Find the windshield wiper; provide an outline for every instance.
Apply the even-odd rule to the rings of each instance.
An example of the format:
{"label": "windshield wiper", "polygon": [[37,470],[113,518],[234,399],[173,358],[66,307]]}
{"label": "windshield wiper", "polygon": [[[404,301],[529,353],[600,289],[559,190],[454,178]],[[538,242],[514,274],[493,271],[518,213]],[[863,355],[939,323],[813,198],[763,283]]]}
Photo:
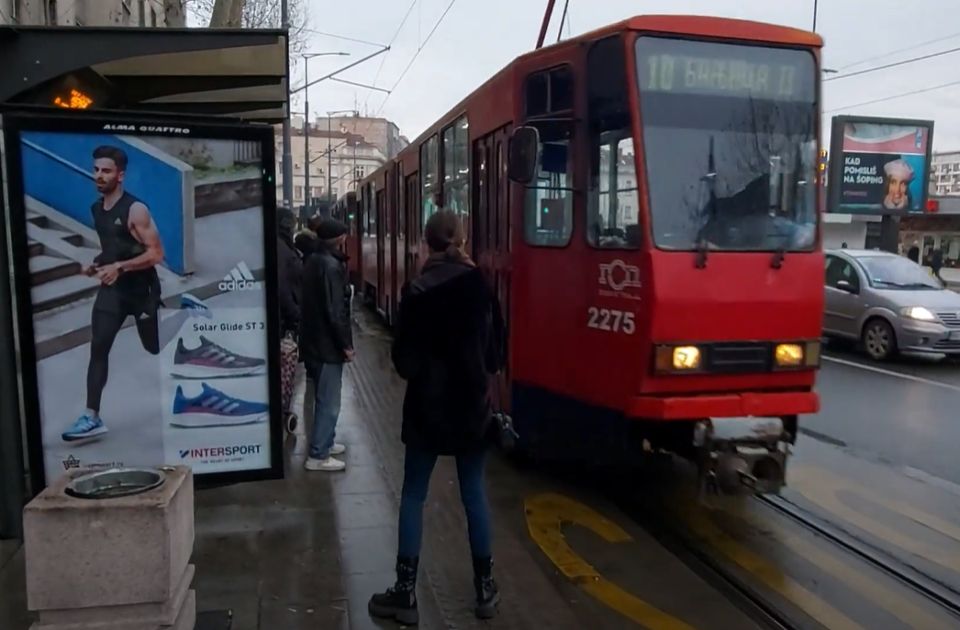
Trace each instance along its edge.
{"label": "windshield wiper", "polygon": [[942,287],[938,287],[922,282],[900,283],[892,281],[876,279],[874,282],[899,288],[908,289],[939,289]]}
{"label": "windshield wiper", "polygon": [[771,261],[771,267],[775,269],[779,269],[783,267],[783,262],[785,259],[786,248],[782,245],[775,251]]}
{"label": "windshield wiper", "polygon": [[712,134],[709,140],[708,167],[707,171],[701,178],[701,183],[706,183],[708,188],[708,196],[707,203],[698,208],[697,216],[701,223],[696,236],[696,251],[695,268],[701,269],[706,268],[707,259],[709,247],[706,238],[706,229],[716,212],[716,196],[715,183],[717,175],[715,163],[714,144],[714,138]]}

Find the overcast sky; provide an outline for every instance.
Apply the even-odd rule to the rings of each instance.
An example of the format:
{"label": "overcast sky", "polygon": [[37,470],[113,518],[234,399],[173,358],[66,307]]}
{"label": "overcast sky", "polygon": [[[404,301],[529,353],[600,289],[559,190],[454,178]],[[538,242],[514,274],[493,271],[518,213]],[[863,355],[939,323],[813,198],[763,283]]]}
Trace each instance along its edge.
{"label": "overcast sky", "polygon": [[[514,57],[533,48],[547,0],[456,0],[443,22],[384,104],[384,94],[327,81],[310,88],[311,114],[356,107],[366,113],[382,115],[395,121],[411,140]],[[841,70],[829,77],[960,46],[960,22],[956,18],[955,0],[820,0],[816,30],[825,38],[824,67]],[[960,149],[960,85],[879,103],[846,109],[852,105],[956,81],[960,52],[891,69],[824,83],[824,109],[826,118],[836,113],[935,119],[934,145],[936,150]],[[700,14],[758,20],[808,29],[812,28],[814,0],[663,0],[654,3],[641,0],[570,0],[570,29],[573,36],[640,13]],[[410,6],[412,0],[302,0],[309,5],[309,29],[387,44]],[[389,52],[344,73],[341,78],[391,89],[451,0],[419,0]],[[310,61],[310,76],[318,77],[378,49],[312,32],[308,36],[307,49],[315,52],[342,51],[351,53],[351,57],[321,57]],[[556,40],[563,0],[559,0],[547,42]],[[302,85],[303,64],[299,63],[291,83]],[[295,108],[303,108],[302,99],[296,100]]]}

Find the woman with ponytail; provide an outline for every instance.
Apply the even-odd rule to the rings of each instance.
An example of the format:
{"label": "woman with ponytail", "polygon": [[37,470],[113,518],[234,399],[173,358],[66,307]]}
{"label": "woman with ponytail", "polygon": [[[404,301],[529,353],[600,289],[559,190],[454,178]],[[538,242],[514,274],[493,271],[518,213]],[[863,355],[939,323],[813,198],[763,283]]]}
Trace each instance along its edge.
{"label": "woman with ponytail", "polygon": [[422,514],[431,474],[438,456],[455,456],[461,495],[468,523],[476,596],[475,614],[483,619],[494,617],[500,597],[492,573],[490,518],[484,484],[485,439],[492,419],[488,388],[489,377],[499,371],[503,362],[501,349],[503,324],[499,306],[483,275],[465,252],[465,233],[458,214],[443,209],[429,218],[423,234],[430,253],[418,278],[404,286],[391,356],[398,374],[408,382],[403,407],[402,440],[406,447],[404,476],[399,519],[399,542],[396,585],[370,598],[369,609],[374,616],[392,618],[409,625],[419,621],[415,589],[422,534]]}

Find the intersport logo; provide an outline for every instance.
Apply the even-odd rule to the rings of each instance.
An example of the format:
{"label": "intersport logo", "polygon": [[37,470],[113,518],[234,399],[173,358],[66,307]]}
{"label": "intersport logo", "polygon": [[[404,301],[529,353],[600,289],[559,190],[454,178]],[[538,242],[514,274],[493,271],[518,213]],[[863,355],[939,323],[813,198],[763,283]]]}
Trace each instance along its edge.
{"label": "intersport logo", "polygon": [[262,289],[262,282],[256,281],[253,274],[245,262],[240,262],[227,274],[219,284],[220,291],[249,291]]}
{"label": "intersport logo", "polygon": [[179,452],[181,459],[204,459],[225,458],[260,454],[262,448],[262,444],[251,444],[249,445],[221,446],[211,447],[204,447],[189,449],[181,449]]}

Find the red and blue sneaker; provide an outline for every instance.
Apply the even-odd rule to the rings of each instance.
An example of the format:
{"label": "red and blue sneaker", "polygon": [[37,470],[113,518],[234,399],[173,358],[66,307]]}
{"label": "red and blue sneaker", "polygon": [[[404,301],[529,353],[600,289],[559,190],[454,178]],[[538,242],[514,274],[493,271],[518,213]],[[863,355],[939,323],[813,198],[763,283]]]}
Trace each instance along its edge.
{"label": "red and blue sneaker", "polygon": [[205,379],[250,376],[264,374],[266,364],[264,359],[244,356],[233,352],[213,342],[201,335],[199,345],[192,349],[187,349],[181,337],[178,342],[174,358],[174,364],[171,374],[175,377],[187,379]]}
{"label": "red and blue sneaker", "polygon": [[178,385],[173,404],[173,418],[170,423],[173,427],[184,428],[193,428],[235,426],[264,422],[268,419],[269,407],[266,403],[245,401],[228,395],[202,382],[202,391],[198,396],[189,398],[184,395],[182,387]]}

